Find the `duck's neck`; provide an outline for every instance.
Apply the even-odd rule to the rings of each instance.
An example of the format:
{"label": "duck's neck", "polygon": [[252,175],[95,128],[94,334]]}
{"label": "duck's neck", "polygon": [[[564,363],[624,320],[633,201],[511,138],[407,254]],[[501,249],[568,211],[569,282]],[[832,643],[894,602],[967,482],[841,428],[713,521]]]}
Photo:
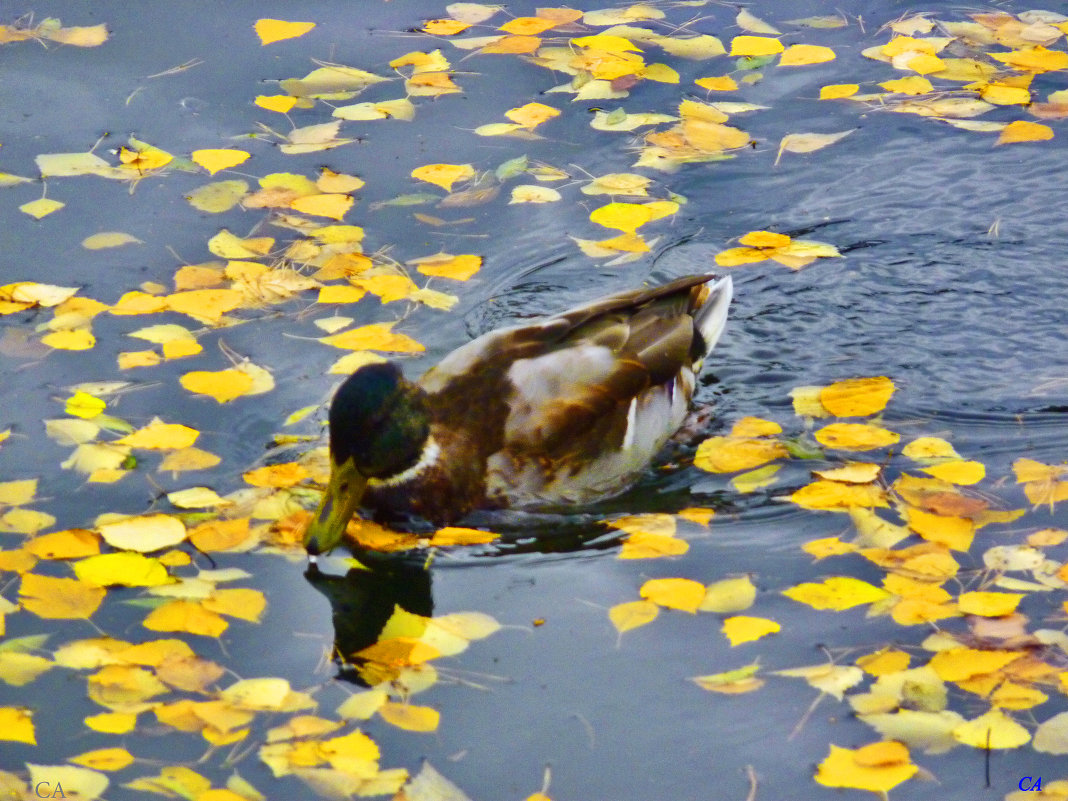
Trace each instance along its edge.
{"label": "duck's neck", "polygon": [[440,453],[440,447],[432,435],[428,435],[418,459],[413,465],[402,471],[392,475],[380,478],[372,478],[368,480],[368,487],[373,488],[399,487],[416,479],[437,463]]}

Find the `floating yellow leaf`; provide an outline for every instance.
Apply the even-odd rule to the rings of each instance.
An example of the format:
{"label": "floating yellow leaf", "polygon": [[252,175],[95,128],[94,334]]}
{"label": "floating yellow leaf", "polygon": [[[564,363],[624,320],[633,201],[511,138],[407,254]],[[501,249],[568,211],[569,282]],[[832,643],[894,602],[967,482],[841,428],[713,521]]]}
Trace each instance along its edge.
{"label": "floating yellow leaf", "polygon": [[855,788],[883,794],[915,775],[919,767],[910,762],[907,748],[899,742],[889,741],[869,745],[856,750],[844,748],[831,744],[829,755],[818,765],[815,781],[826,786]]}
{"label": "floating yellow leaf", "polygon": [[46,307],[53,307],[64,303],[78,292],[78,287],[65,287],[34,282],[20,282],[0,287],[0,298],[6,299],[20,303],[24,303]]}
{"label": "floating yellow leaf", "polygon": [[757,36],[741,35],[732,39],[729,56],[753,57],[774,55],[784,51],[784,46],[778,39],[764,36]]}
{"label": "floating yellow leaf", "polygon": [[276,95],[272,96],[257,96],[254,101],[255,105],[279,113],[287,113],[292,110],[298,102],[298,98],[288,95]]}
{"label": "floating yellow leaf", "polygon": [[430,545],[437,547],[484,544],[498,540],[498,535],[491,532],[471,528],[447,526],[437,530],[430,539]]}
{"label": "floating yellow leaf", "polygon": [[176,599],[166,603],[150,612],[143,622],[143,627],[156,631],[184,632],[206,636],[217,637],[225,631],[229,624],[218,614],[205,609],[200,603],[183,599]]}
{"label": "floating yellow leaf", "polygon": [[756,587],[748,576],[725,579],[710,584],[706,589],[705,595],[698,607],[698,611],[720,613],[731,613],[745,610],[752,606],[756,598]]}
{"label": "floating yellow leaf", "polygon": [[685,554],[689,549],[689,543],[675,537],[656,533],[639,531],[629,535],[622,545],[619,555],[619,559],[642,559]]}
{"label": "floating yellow leaf", "polygon": [[676,532],[676,522],[673,516],[661,513],[648,513],[650,514],[629,515],[606,521],[607,525],[632,535],[637,534],[655,534],[667,537],[673,537]]}
{"label": "floating yellow leaf", "polygon": [[191,446],[196,440],[199,435],[198,431],[180,424],[168,424],[156,419],[144,427],[116,441],[116,444],[139,448],[155,450],[167,450],[185,448]]}
{"label": "floating yellow leaf", "polygon": [[66,204],[62,202],[47,198],[42,198],[22,204],[18,208],[22,212],[37,219],[40,219],[56,211],[63,208]]}
{"label": "floating yellow leaf", "polygon": [[715,510],[710,508],[700,507],[689,507],[680,510],[676,513],[679,518],[695,523],[702,526],[708,526],[715,514]]}
{"label": "floating yellow leaf", "polygon": [[322,338],[319,340],[335,347],[351,350],[375,350],[389,352],[423,352],[426,347],[403,334],[392,333],[391,329],[394,323],[375,323],[356,328],[342,333]]}
{"label": "floating yellow leaf", "polygon": [[881,376],[872,378],[859,378],[840,381],[823,388],[820,392],[820,400],[825,409],[835,416],[840,417],[866,416],[882,411],[895,391],[894,383],[888,377]]}
{"label": "floating yellow leaf", "polygon": [[44,657],[18,651],[8,650],[10,651],[0,651],[0,680],[9,685],[19,687],[32,682],[40,675],[53,667],[55,663]]}
{"label": "floating yellow leaf", "polygon": [[189,540],[197,550],[208,552],[229,550],[236,547],[249,540],[250,535],[249,518],[238,518],[231,520],[211,520],[196,526],[189,531]]}
{"label": "floating yellow leaf", "polygon": [[106,771],[116,771],[121,770],[133,763],[134,759],[133,755],[123,748],[114,747],[94,750],[69,758],[70,762],[89,768]]}
{"label": "floating yellow leaf", "polygon": [[663,607],[683,610],[692,613],[696,612],[704,598],[706,591],[704,585],[689,579],[673,578],[651,579],[643,584],[640,590],[640,597]]}
{"label": "floating yellow leaf", "polygon": [[173,161],[173,155],[149,144],[130,138],[130,148],[122,147],[119,151],[119,158],[122,168],[131,173],[143,174],[162,169]]}
{"label": "floating yellow leaf", "polygon": [[21,577],[20,596],[19,600],[22,606],[42,618],[57,619],[79,619],[91,617],[103,600],[106,590],[75,579],[59,578],[26,573]]}
{"label": "floating yellow leaf", "polygon": [[838,99],[851,97],[859,91],[859,84],[834,84],[821,87],[819,99]]}
{"label": "floating yellow leaf", "polygon": [[437,730],[440,719],[440,713],[431,707],[413,705],[390,702],[385,702],[378,710],[379,715],[390,724],[409,731],[424,732],[432,732]]}
{"label": "floating yellow leaf", "polygon": [[618,202],[608,204],[593,211],[590,215],[591,221],[603,226],[620,230],[631,233],[654,218],[653,211],[643,204],[622,203]]}
{"label": "floating yellow leaf", "polygon": [[723,620],[722,631],[729,640],[732,647],[743,643],[757,640],[781,630],[781,625],[773,620],[758,617],[742,616],[734,616]]}
{"label": "floating yellow leaf", "polygon": [[210,396],[220,403],[225,403],[248,393],[253,388],[253,378],[246,373],[236,369],[226,369],[221,371],[195,371],[182,375],[179,380],[182,386],[191,392]]}
{"label": "floating yellow leaf", "polygon": [[846,553],[850,553],[856,551],[858,546],[852,543],[842,542],[839,537],[829,537],[808,541],[802,545],[802,550],[816,558],[817,560]]}
{"label": "floating yellow leaf", "polygon": [[25,534],[35,534],[42,529],[50,527],[56,523],[55,517],[47,513],[21,508],[14,508],[4,513],[0,518],[0,531]]}
{"label": "floating yellow leaf", "polygon": [[389,696],[386,691],[379,689],[374,689],[352,695],[337,708],[336,712],[340,717],[350,719],[369,719],[383,704],[389,700]]}
{"label": "floating yellow leaf", "polygon": [[856,129],[849,130],[832,133],[795,133],[788,134],[781,139],[775,162],[777,166],[784,152],[803,153],[810,153],[828,147],[853,133]]}
{"label": "floating yellow leaf", "polygon": [[797,66],[823,63],[834,60],[836,56],[835,52],[829,47],[815,45],[797,44],[792,45],[783,52],[779,62],[779,66]]}
{"label": "floating yellow leaf", "polygon": [[556,190],[550,187],[534,185],[516,185],[512,190],[509,204],[526,203],[543,203],[556,202],[562,200],[562,195]]}
{"label": "floating yellow leaf", "polygon": [[759,662],[741,668],[716,674],[694,677],[690,679],[703,689],[713,692],[731,695],[742,694],[760,689],[765,683],[763,679],[756,678],[754,674],[759,670]]}
{"label": "floating yellow leaf", "polygon": [[454,255],[442,252],[434,255],[413,259],[407,263],[416,265],[419,272],[432,277],[443,277],[461,281],[466,281],[478,272],[481,268],[482,260],[480,256],[468,254]]}
{"label": "floating yellow leaf", "polygon": [[179,472],[193,470],[208,469],[219,464],[221,459],[216,455],[194,447],[187,447],[168,453],[161,462],[158,469],[162,472],[168,471]]}
{"label": "floating yellow leaf", "polygon": [[897,443],[900,439],[900,435],[874,424],[844,423],[833,423],[816,431],[814,435],[816,440],[826,447],[835,449],[864,451],[888,446]]}
{"label": "floating yellow leaf", "polygon": [[790,236],[781,233],[762,230],[748,232],[739,239],[740,244],[750,247],[757,248],[779,248],[789,246],[793,240]]}
{"label": "floating yellow leaf", "polygon": [[958,485],[972,485],[977,483],[985,477],[985,467],[981,462],[960,460],[958,459],[937,464],[921,469],[926,473],[941,480]]}
{"label": "floating yellow leaf", "polygon": [[279,41],[304,35],[317,25],[313,22],[296,22],[265,18],[256,21],[254,25],[255,32],[260,39],[263,46]]}
{"label": "floating yellow leaf", "polygon": [[176,545],[186,539],[186,527],[178,518],[162,514],[148,515],[128,518],[115,522],[102,524],[97,528],[101,536],[109,545],[119,549],[145,553]]}
{"label": "floating yellow leaf", "polygon": [[423,26],[422,30],[427,33],[433,35],[449,36],[454,35],[463,31],[470,27],[470,23],[465,22],[455,19],[437,19],[427,21]]}
{"label": "floating yellow leaf", "polygon": [[316,302],[326,304],[354,303],[362,299],[368,293],[362,288],[349,285],[331,285],[320,288]]}
{"label": "floating yellow leaf", "polygon": [[35,729],[32,719],[32,710],[14,707],[0,707],[0,740],[19,742],[36,745]]}
{"label": "floating yellow leaf", "polygon": [[729,436],[734,437],[756,437],[773,436],[782,433],[782,426],[775,422],[756,417],[749,416],[742,418],[735,422],[731,428]]}
{"label": "floating yellow leaf", "polygon": [[119,299],[109,310],[112,315],[131,316],[155,313],[166,310],[167,306],[166,299],[142,291],[132,291],[123,294]]}
{"label": "floating yellow leaf", "polygon": [[719,39],[710,35],[699,35],[690,37],[661,36],[651,40],[665,51],[682,58],[693,59],[705,59],[725,54],[726,50]]}
{"label": "floating yellow leaf", "polygon": [[314,195],[299,197],[290,202],[290,207],[295,210],[307,214],[341,220],[353,205],[354,201],[353,197],[347,194],[335,193],[324,193]]}
{"label": "floating yellow leaf", "polygon": [[775,464],[765,466],[736,475],[730,481],[730,485],[737,491],[744,494],[754,492],[765,487],[769,486],[775,482],[777,473],[781,470],[781,465]]}
{"label": "floating yellow leaf", "polygon": [[742,130],[731,126],[699,119],[686,117],[681,124],[681,130],[687,144],[704,153],[717,154],[727,150],[739,149],[748,146],[751,141],[749,134]]}
{"label": "floating yellow leaf", "polygon": [[986,617],[997,617],[1012,614],[1024,596],[1020,594],[996,592],[975,591],[962,593],[957,599],[959,610],[965,614],[971,614]]}
{"label": "floating yellow leaf", "polygon": [[504,116],[527,129],[531,129],[550,119],[560,115],[560,111],[553,107],[540,103],[533,102],[506,111]]}
{"label": "floating yellow leaf", "polygon": [[902,454],[915,461],[936,460],[951,458],[960,458],[951,444],[942,438],[932,437],[920,437],[907,444],[902,450]]}
{"label": "floating yellow leaf", "polygon": [[266,466],[249,471],[243,474],[244,480],[253,486],[264,487],[288,487],[299,483],[308,477],[309,473],[303,465],[295,462],[285,462]]}
{"label": "floating yellow leaf", "polygon": [[714,437],[704,440],[699,446],[694,458],[694,463],[698,468],[715,473],[726,473],[752,469],[775,459],[787,457],[788,453],[784,445],[776,440],[751,438],[730,437]]}
{"label": "floating yellow leaf", "polygon": [[469,164],[431,164],[415,168],[411,172],[411,176],[416,179],[438,185],[447,191],[451,191],[452,185],[460,180],[469,180],[475,176],[475,169]]}
{"label": "floating yellow leaf", "polygon": [[419,288],[405,275],[379,274],[352,279],[357,286],[375,295],[384,303],[404,299]]}
{"label": "floating yellow leaf", "polygon": [[984,85],[980,90],[980,97],[985,101],[997,105],[1029,105],[1032,100],[1030,91],[1026,88],[1010,85],[1006,83],[994,82]]}
{"label": "floating yellow leaf", "polygon": [[598,177],[588,184],[580,188],[584,194],[606,194],[646,196],[648,187],[651,182],[651,178],[631,173],[610,173]]}
{"label": "floating yellow leaf", "polygon": [[1006,125],[995,144],[1000,145],[1012,143],[1041,141],[1052,139],[1054,135],[1053,129],[1043,124],[1022,120],[1015,120]]}
{"label": "floating yellow leaf", "polygon": [[136,714],[124,712],[105,712],[85,718],[84,722],[88,728],[102,733],[117,734],[127,733],[136,727]]}
{"label": "floating yellow leaf", "polygon": [[604,33],[587,36],[571,39],[571,44],[581,47],[595,49],[613,53],[622,53],[630,51],[637,52],[643,52],[640,48],[624,37]]}
{"label": "floating yellow leaf", "polygon": [[82,390],[78,390],[65,402],[64,411],[70,415],[89,420],[99,415],[107,407],[104,400]]}
{"label": "floating yellow leaf", "polygon": [[659,615],[659,607],[653,602],[646,600],[641,600],[617,604],[609,609],[609,619],[620,634],[647,624],[653,621]]}
{"label": "floating yellow leaf", "polygon": [[999,709],[992,709],[983,715],[957,726],[952,733],[955,739],[964,744],[980,750],[995,749],[1012,749],[1026,744],[1031,738],[1029,731]]}
{"label": "floating yellow leaf", "polygon": [[852,484],[835,481],[817,480],[797,490],[788,497],[791,501],[806,509],[843,511],[859,507],[865,508],[876,507],[885,508],[889,506],[885,491],[880,487],[870,484]]}
{"label": "floating yellow leaf", "polygon": [[648,65],[638,73],[639,77],[645,80],[649,80],[664,83],[680,83],[680,76],[677,71],[665,64],[661,63],[655,63]]}
{"label": "floating yellow leaf", "polygon": [[936,514],[909,506],[906,513],[907,526],[926,540],[944,545],[954,550],[967,551],[971,546],[975,531],[975,524],[971,519],[959,517]]}
{"label": "floating yellow leaf", "polygon": [[110,231],[94,234],[82,240],[82,246],[87,249],[92,250],[106,249],[134,243],[140,243],[143,241],[125,232]]}
{"label": "floating yellow leaf", "polygon": [[208,184],[193,190],[185,196],[190,205],[199,210],[211,213],[221,213],[234,207],[249,192],[249,184],[243,180],[225,180]]}
{"label": "floating yellow leaf", "polygon": [[820,583],[803,583],[783,591],[783,594],[795,601],[806,604],[816,609],[831,609],[839,611],[866,604],[875,603],[889,597],[890,593],[861,580],[850,577],[831,577]]}
{"label": "floating yellow leaf", "polygon": [[99,553],[99,541],[97,535],[90,531],[82,529],[73,529],[54,532],[37,537],[25,543],[23,547],[27,551],[42,559],[70,559],[91,556]]}
{"label": "floating yellow leaf", "polygon": [[993,673],[1026,656],[1023,651],[1006,651],[982,650],[962,647],[938,651],[931,659],[929,665],[942,680],[947,681],[958,682],[982,675]]}
{"label": "floating yellow leaf", "polygon": [[248,152],[235,149],[201,149],[191,152],[191,160],[213,175],[222,170],[236,166],[246,161],[251,156]]}
{"label": "floating yellow leaf", "polygon": [[266,607],[266,599],[261,591],[249,588],[216,589],[212,595],[201,602],[202,607],[208,611],[235,617],[257,623]]}
{"label": "floating yellow leaf", "polygon": [[840,467],[823,470],[813,470],[814,474],[826,480],[857,484],[865,484],[874,481],[881,471],[880,465],[860,462],[850,462]]}
{"label": "floating yellow leaf", "polygon": [[775,675],[800,678],[804,679],[809,685],[840,700],[844,698],[845,691],[855,686],[864,679],[863,673],[858,667],[829,663],[820,664],[775,671]]}
{"label": "floating yellow leaf", "polygon": [[89,330],[82,328],[72,330],[56,331],[42,337],[41,342],[50,347],[56,349],[80,351],[91,349],[96,344],[96,339]]}
{"label": "floating yellow leaf", "polygon": [[1068,53],[1058,50],[1050,50],[1040,45],[1007,52],[994,52],[989,54],[994,58],[1016,69],[1037,73],[1060,70],[1068,68]]}
{"label": "floating yellow leaf", "polygon": [[903,651],[891,649],[884,649],[875,653],[867,655],[858,659],[855,664],[867,673],[874,676],[890,675],[898,673],[904,670],[908,667],[911,658],[909,654]]}
{"label": "floating yellow leaf", "polygon": [[147,557],[140,553],[126,551],[92,556],[74,563],[75,575],[82,581],[88,584],[98,586],[158,586],[172,581],[165,567],[156,559]]}
{"label": "floating yellow leaf", "polygon": [[734,79],[729,76],[713,76],[696,79],[695,84],[709,91],[736,91],[738,86]]}
{"label": "floating yellow leaf", "polygon": [[225,313],[241,305],[245,298],[240,291],[232,289],[199,289],[174,293],[164,299],[168,308],[174,311],[186,314],[200,321],[213,324],[219,322]]}
{"label": "floating yellow leaf", "polygon": [[167,499],[173,505],[181,509],[205,508],[228,505],[232,503],[219,496],[215,491],[205,487],[193,487],[182,490],[167,493]]}

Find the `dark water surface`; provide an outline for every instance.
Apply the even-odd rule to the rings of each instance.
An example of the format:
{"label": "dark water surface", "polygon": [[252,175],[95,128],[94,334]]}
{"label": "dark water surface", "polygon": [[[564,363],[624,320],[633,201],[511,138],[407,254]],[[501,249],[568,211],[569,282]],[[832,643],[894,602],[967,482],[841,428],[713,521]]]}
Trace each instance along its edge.
{"label": "dark water surface", "polygon": [[[821,85],[858,82],[863,93],[904,74],[859,53],[890,38],[877,30],[912,8],[901,2],[838,5],[851,24],[829,31],[786,25],[782,21],[832,12],[827,4],[757,2],[749,11],[788,32],[783,40],[833,47],[837,60],[807,67],[764,67],[762,80],[712,98],[768,107],[732,117],[757,143],[729,159],[663,172],[633,167],[643,134],[591,129],[592,107],[673,114],[681,98],[707,99],[694,78],[745,73],[727,56],[688,62],[649,46],[646,57],[679,70],[680,84],[641,82],[622,100],[581,101],[545,91],[569,79],[510,55],[474,55],[410,30],[445,13],[444,2],[363,0],[355,3],[53,3],[0,8],[0,23],[12,23],[23,11],[77,25],[109,24],[110,40],[94,50],[23,42],[0,46],[0,171],[36,178],[35,155],[96,149],[109,163],[130,134],[183,158],[197,148],[242,148],[254,156],[212,179],[198,168],[147,177],[135,187],[91,176],[49,179],[46,194],[68,205],[37,222],[17,207],[42,195],[41,181],[0,189],[0,282],[33,281],[81,288],[79,294],[110,304],[148,280],[168,286],[179,265],[210,260],[206,242],[224,226],[239,235],[287,236],[257,209],[208,214],[191,209],[183,195],[212,180],[290,172],[314,178],[322,165],[366,180],[344,222],[366,228],[365,253],[385,248],[399,262],[440,251],[481,254],[484,268],[469,282],[432,282],[460,299],[449,312],[414,306],[400,327],[428,349],[404,367],[413,376],[477,333],[644,282],[715,269],[714,256],[747,232],[766,229],[833,244],[844,254],[795,272],[769,261],[737,268],[731,322],[704,375],[697,400],[715,405],[705,435],[722,435],[744,415],[777,420],[790,438],[805,433],[789,390],[857,376],[889,376],[898,388],[881,421],[903,437],[940,436],[987,469],[977,492],[999,509],[1030,508],[1010,469],[1019,457],[1057,465],[1068,459],[1068,296],[1063,199],[1068,193],[1063,120],[1047,120],[1053,140],[993,147],[995,137],[869,104],[817,100]],[[401,579],[347,589],[347,597],[390,612],[395,592],[440,614],[480,610],[505,628],[438,664],[443,681],[412,701],[439,709],[442,723],[434,734],[411,733],[376,718],[360,725],[380,746],[382,767],[417,768],[424,757],[475,801],[525,798],[540,789],[548,765],[553,800],[746,799],[752,765],[759,799],[839,797],[812,779],[830,744],[854,748],[880,739],[842,700],[822,698],[802,680],[771,676],[754,694],[710,694],[687,680],[760,662],[762,672],[856,658],[895,643],[923,665],[930,626],[903,627],[858,608],[816,612],[780,594],[800,582],[843,574],[879,584],[884,573],[856,554],[816,563],[799,546],[812,539],[853,533],[845,514],[802,510],[780,499],[810,480],[809,470],[843,462],[787,460],[774,485],[747,495],[692,465],[692,449],[682,449],[678,470],[657,472],[609,508],[613,514],[716,507],[711,527],[679,526],[691,550],[673,559],[625,561],[596,514],[533,546],[529,534],[555,530],[560,521],[503,520],[507,544],[441,554],[425,587]],[[150,346],[125,334],[160,321],[197,327],[181,315],[95,318],[93,350],[48,352],[36,330],[52,316],[38,309],[0,317],[0,429],[13,432],[0,447],[0,481],[39,477],[36,508],[57,518],[52,530],[92,526],[99,514],[173,511],[159,493],[198,485],[233,493],[292,411],[323,400],[339,378],[325,372],[341,352],[318,343],[313,320],[333,314],[306,292],[286,304],[234,315],[248,323],[200,334],[201,356],[119,373],[115,354]],[[247,742],[209,752],[200,737],[157,724],[148,710],[130,735],[97,735],[81,719],[104,710],[86,699],[85,672],[55,668],[22,688],[0,684],[0,705],[33,709],[38,745],[0,744],[0,769],[25,775],[26,763],[54,765],[90,749],[121,746],[143,760],[110,776],[109,800],[145,797],[122,784],[185,763],[221,787],[235,769],[269,799],[315,797],[296,778],[273,778],[252,748],[287,715],[254,722]],[[269,603],[259,626],[235,619],[221,639],[185,636],[200,655],[228,667],[233,678],[280,677],[314,694],[324,718],[356,688],[322,660],[335,635],[327,584],[305,580],[303,557],[254,552],[212,554],[217,567],[246,570]],[[287,157],[265,139],[247,139],[258,121],[288,131],[286,118],[252,105],[254,96],[281,93],[274,81],[306,75],[317,58],[389,75],[391,58],[438,48],[450,59],[460,94],[415,99],[415,121],[345,122],[341,132],[363,141],[323,152]],[[156,416],[201,430],[198,446],[222,456],[219,467],[182,475],[155,472],[154,458],[116,484],[86,484],[84,475],[58,468],[71,450],[46,438],[41,420],[60,417],[73,383],[122,379],[136,384],[107,410],[139,427]],[[779,621],[780,634],[732,648],[720,631],[722,616],[671,611],[620,638],[606,616],[650,578],[679,577],[707,582],[749,574],[760,591],[749,614]],[[459,208],[372,206],[404,194],[441,191],[408,175],[429,162],[470,163],[483,172],[523,155],[569,172],[559,203],[508,205],[512,179],[490,203]],[[572,240],[610,237],[587,217],[609,197],[581,195],[577,183],[613,171],[653,177],[652,196],[686,198],[677,215],[641,229],[655,244],[648,255],[618,267],[584,256]],[[991,788],[984,788],[983,751],[961,746],[943,755],[910,755],[930,776],[894,788],[895,800],[1001,798],[1025,776],[1063,778],[1063,759],[1025,747],[991,754]],[[7,615],[7,638],[50,634],[41,656],[70,640],[105,635],[138,643],[148,639],[137,589],[112,590],[91,623],[44,620],[24,610]],[[276,389],[221,405],[179,387],[182,372],[229,368],[220,344],[273,372]],[[1068,524],[1064,503],[980,531],[972,551],[959,554],[962,588],[976,589],[984,549]],[[471,130],[533,100],[562,110],[532,141],[474,135]],[[739,33],[733,6],[662,4],[669,22],[728,41]],[[1062,587],[1023,600],[1030,630],[1064,628]],[[261,48],[251,26],[265,16],[319,23],[308,35]],[[857,131],[823,151],[774,157],[784,134]],[[363,324],[399,319],[408,308],[367,299],[337,311]],[[1051,700],[1017,717],[1029,727],[1067,709],[1063,684],[1044,687]],[[143,244],[98,252],[80,247],[86,235],[125,230]],[[986,700],[953,688],[950,707],[970,719],[989,709]],[[404,90],[398,81],[373,87],[354,101],[396,99]],[[328,106],[291,113],[297,127],[330,121]],[[1036,77],[1036,98],[1065,86],[1064,71]],[[994,108],[983,120],[1032,119],[1015,106]],[[435,227],[413,219],[412,211],[472,223]],[[18,601],[17,574],[4,572],[0,596]],[[958,8],[936,3],[938,19],[966,20]],[[35,567],[43,575],[72,576],[63,562]],[[508,15],[533,15],[536,3],[510,2]],[[168,77],[146,78],[194,59],[199,65]],[[321,416],[285,431],[316,435]],[[0,534],[3,549],[17,549],[23,536]],[[1068,562],[1066,546],[1054,546],[1046,557]],[[880,451],[843,458],[890,460]],[[1027,5],[1009,1],[998,8],[1016,14]]]}

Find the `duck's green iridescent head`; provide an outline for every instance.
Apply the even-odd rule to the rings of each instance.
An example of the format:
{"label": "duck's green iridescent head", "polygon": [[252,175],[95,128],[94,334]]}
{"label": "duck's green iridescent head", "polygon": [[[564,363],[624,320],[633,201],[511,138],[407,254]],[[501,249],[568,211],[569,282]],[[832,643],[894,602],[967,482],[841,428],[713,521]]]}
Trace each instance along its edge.
{"label": "duck's green iridescent head", "polygon": [[429,415],[423,390],[404,379],[398,367],[390,362],[362,366],[344,382],[335,395],[329,412],[331,471],[330,481],[322,501],[305,534],[304,544],[310,554],[330,551],[341,539],[352,515],[358,507],[369,478],[384,479],[402,472],[417,463],[429,434]]}

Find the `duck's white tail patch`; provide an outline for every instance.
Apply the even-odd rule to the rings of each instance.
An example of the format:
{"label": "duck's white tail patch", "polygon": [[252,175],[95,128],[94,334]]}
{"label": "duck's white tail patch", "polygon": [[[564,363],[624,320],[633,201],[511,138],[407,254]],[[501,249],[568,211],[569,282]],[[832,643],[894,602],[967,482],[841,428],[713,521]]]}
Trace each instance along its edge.
{"label": "duck's white tail patch", "polygon": [[695,314],[695,323],[706,345],[706,355],[712,351],[724,331],[727,321],[729,308],[733,295],[733,284],[730,275],[718,280],[709,287],[709,294],[702,306]]}

